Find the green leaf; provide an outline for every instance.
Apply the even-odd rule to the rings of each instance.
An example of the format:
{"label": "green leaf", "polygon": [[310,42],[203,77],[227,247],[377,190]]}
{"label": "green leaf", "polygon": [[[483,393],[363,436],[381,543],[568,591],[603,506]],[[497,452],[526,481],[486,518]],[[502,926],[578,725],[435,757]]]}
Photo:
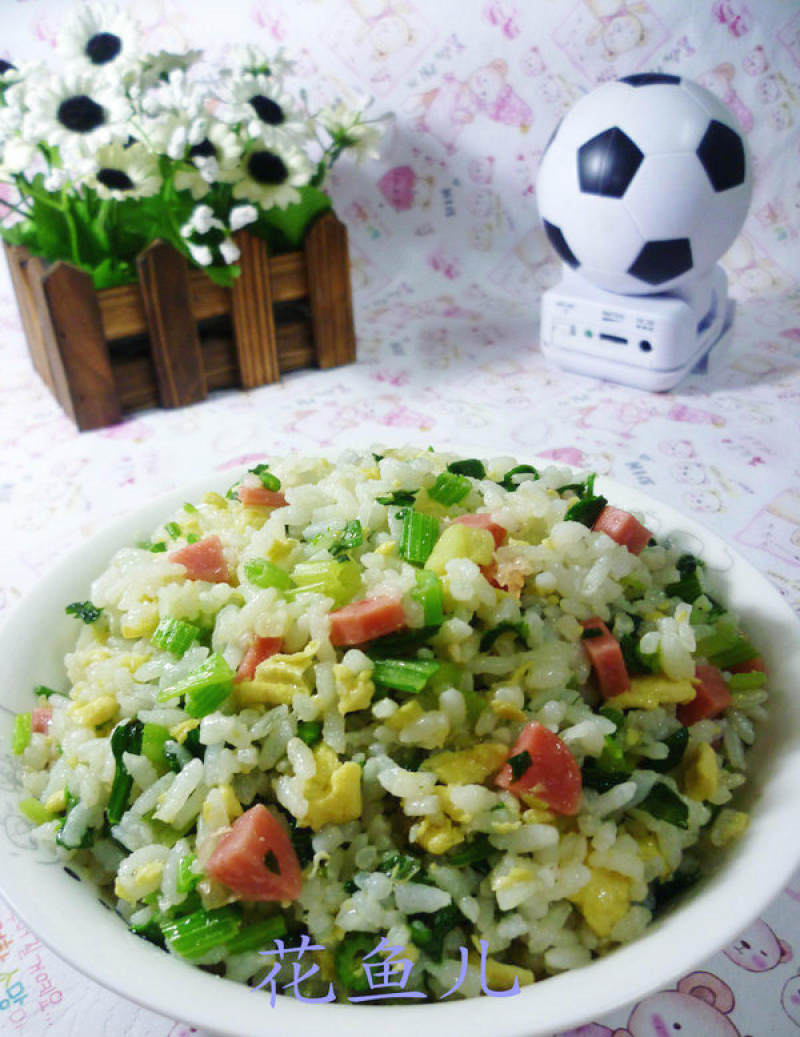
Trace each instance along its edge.
{"label": "green leaf", "polygon": [[331,199],[316,187],[306,186],[299,190],[301,196],[300,201],[283,209],[276,207],[261,212],[258,219],[250,227],[252,232],[266,241],[275,251],[286,251],[300,248],[309,225],[317,215],[331,207]]}
{"label": "green leaf", "polygon": [[688,806],[679,795],[663,782],[656,782],[648,794],[639,806],[657,819],[683,829],[688,829]]}

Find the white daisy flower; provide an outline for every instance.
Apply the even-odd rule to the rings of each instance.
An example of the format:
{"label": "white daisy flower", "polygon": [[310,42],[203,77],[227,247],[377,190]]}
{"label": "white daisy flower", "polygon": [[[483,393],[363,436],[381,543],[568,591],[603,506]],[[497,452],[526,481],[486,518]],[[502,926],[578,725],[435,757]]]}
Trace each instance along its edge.
{"label": "white daisy flower", "polygon": [[144,55],[140,60],[140,72],[139,77],[142,87],[146,89],[166,80],[173,71],[186,71],[193,67],[203,56],[203,50],[196,49],[181,53],[174,53],[163,50],[155,53]]}
{"label": "white daisy flower", "polygon": [[305,154],[291,144],[285,144],[279,148],[269,148],[259,145],[246,156],[239,171],[240,178],[233,186],[233,198],[246,200],[265,209],[275,206],[283,208],[298,201],[300,197],[297,187],[306,186],[314,170]]}
{"label": "white daisy flower", "polygon": [[158,166],[157,157],[141,143],[134,143],[128,146],[118,142],[98,149],[95,156],[95,166],[91,175],[86,182],[102,197],[120,200],[127,198],[147,197],[159,193],[162,181]]}
{"label": "white daisy flower", "polygon": [[242,74],[270,76],[274,80],[278,80],[292,73],[294,63],[286,57],[282,47],[274,55],[268,55],[265,51],[255,45],[235,45],[228,50],[228,57],[229,65],[222,69],[222,74],[234,78],[240,78]]}
{"label": "white daisy flower", "polygon": [[362,121],[361,113],[347,108],[343,102],[339,101],[334,105],[324,108],[319,113],[316,121],[324,127],[334,142],[353,153],[358,164],[369,158],[378,158],[380,154],[378,146],[385,132],[385,123],[378,121]]}
{"label": "white daisy flower", "polygon": [[257,220],[258,216],[258,209],[253,205],[245,204],[235,206],[230,210],[229,217],[229,223],[231,231],[235,231]]}
{"label": "white daisy flower", "polygon": [[62,26],[59,37],[58,48],[66,60],[81,65],[90,65],[96,70],[109,71],[116,77],[126,74],[134,66],[139,43],[139,29],[133,19],[114,4],[104,3],[90,3],[78,6]]}
{"label": "white daisy flower", "polygon": [[129,135],[127,121],[131,113],[127,100],[123,94],[91,73],[74,73],[52,80],[44,75],[42,81],[26,91],[27,110],[23,122],[23,134],[28,140],[44,140],[51,146],[56,146],[69,160],[90,155],[115,140],[127,140]]}
{"label": "white daisy flower", "polygon": [[225,85],[222,92],[223,107],[220,113],[221,118],[233,125],[240,125],[250,137],[263,139],[269,142],[276,131],[299,140],[308,138],[309,132],[307,122],[304,115],[295,108],[292,100],[271,77],[263,74],[246,75]]}
{"label": "white daisy flower", "polygon": [[198,138],[179,156],[186,159],[195,168],[185,167],[175,173],[175,185],[180,190],[189,190],[196,200],[202,198],[208,191],[211,185],[217,182],[230,182],[236,178],[241,159],[242,145],[238,137],[227,124],[220,122],[209,123],[207,119],[202,125]]}

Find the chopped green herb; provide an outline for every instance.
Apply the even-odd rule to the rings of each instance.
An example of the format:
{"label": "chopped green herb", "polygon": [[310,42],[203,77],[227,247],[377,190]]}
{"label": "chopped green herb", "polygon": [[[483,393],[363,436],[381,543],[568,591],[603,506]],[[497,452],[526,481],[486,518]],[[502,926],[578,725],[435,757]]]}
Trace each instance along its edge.
{"label": "chopped green herb", "polygon": [[274,492],[280,490],[281,486],[280,479],[269,471],[269,465],[261,463],[248,470],[251,473],[257,475],[261,482],[263,487]]}
{"label": "chopped green herb", "polygon": [[175,773],[179,773],[185,765],[189,763],[193,758],[192,754],[185,745],[170,737],[165,742],[163,748],[163,756],[170,770]]}
{"label": "chopped green herb", "polygon": [[444,472],[439,475],[433,485],[428,491],[428,497],[447,507],[457,503],[467,496],[472,486],[466,476],[454,474],[450,472]]}
{"label": "chopped green herb", "polygon": [[376,497],[376,502],[388,506],[406,506],[413,507],[418,490],[410,491],[394,491],[390,494]]}
{"label": "chopped green herb", "polygon": [[667,748],[667,756],[663,759],[657,760],[651,759],[643,761],[640,765],[660,773],[665,773],[671,770],[680,763],[684,755],[689,739],[689,732],[687,727],[679,727],[662,741]]}
{"label": "chopped green herb", "polygon": [[564,516],[564,521],[575,521],[591,528],[608,503],[606,498],[602,496],[594,496],[590,495],[580,499],[570,506]]}
{"label": "chopped green herb", "polygon": [[11,745],[13,754],[17,755],[21,755],[30,743],[32,736],[32,715],[29,711],[15,715]]}
{"label": "chopped green herb", "polygon": [[200,536],[197,533],[191,532],[186,536],[187,544],[191,544],[196,543],[200,540]]}
{"label": "chopped green herb", "polygon": [[321,721],[298,721],[297,726],[297,735],[307,746],[312,747],[318,743],[322,736],[322,731],[323,725]]}
{"label": "chopped green herb", "polygon": [[673,900],[681,894],[696,885],[702,876],[700,869],[695,867],[690,867],[687,871],[676,871],[669,879],[664,881],[656,880],[651,884],[651,892],[653,896],[653,907],[654,913],[659,913]]}
{"label": "chopped green herb", "polygon": [[194,514],[199,512],[196,506],[189,502],[185,502],[183,506],[184,510],[188,513]]}
{"label": "chopped green herb", "polygon": [[416,653],[418,649],[425,645],[438,631],[439,626],[429,626],[387,635],[376,639],[368,644],[365,649],[366,653],[373,659],[391,658]]}
{"label": "chopped green herb", "polygon": [[441,664],[436,660],[419,659],[415,660],[399,659],[380,659],[375,662],[372,674],[372,679],[376,686],[384,687],[411,694],[418,694],[424,689],[428,681],[439,669]]}
{"label": "chopped green herb", "polygon": [[334,542],[329,549],[330,554],[337,559],[345,555],[352,550],[362,545],[363,541],[363,532],[361,523],[357,518],[347,522],[341,531],[336,536]]}
{"label": "chopped green herb", "polygon": [[152,553],[164,553],[167,549],[167,544],[163,541],[154,542],[147,540],[143,541],[138,541],[136,545],[138,548],[149,551]]}
{"label": "chopped green herb", "polygon": [[[458,925],[462,917],[458,908],[452,903],[434,913],[425,915],[425,923],[430,931],[430,938],[424,947],[426,953],[433,961],[442,961],[444,939],[450,931]],[[413,933],[411,934],[414,941]]]}
{"label": "chopped green herb", "polygon": [[731,674],[727,682],[731,691],[753,690],[762,687],[766,682],[767,678],[765,672],[754,670],[749,672]]}
{"label": "chopped green herb", "polygon": [[354,993],[363,993],[369,989],[368,975],[363,966],[363,958],[375,948],[378,942],[376,934],[361,932],[348,932],[337,947],[334,954],[334,965],[336,976],[343,988]]}
{"label": "chopped green herb", "polygon": [[526,750],[523,751],[513,756],[509,757],[507,761],[511,769],[513,779],[515,782],[521,779],[531,765],[531,758],[530,753]]}
{"label": "chopped green herb", "polygon": [[165,530],[171,538],[178,539],[181,535],[181,529],[179,525],[172,520],[165,525]]}
{"label": "chopped green herb", "polygon": [[72,811],[79,803],[79,799],[71,794],[68,788],[65,791],[66,807],[64,817],[59,824],[56,836],[56,842],[63,847],[67,849],[86,849],[92,846],[96,835],[92,829],[86,828],[81,834],[76,842],[67,842],[64,833],[65,824]]}
{"label": "chopped green herb", "polygon": [[421,862],[413,856],[396,853],[386,855],[377,868],[377,870],[389,875],[399,881],[411,878],[419,872],[421,868]]}
{"label": "chopped green herb", "polygon": [[688,806],[681,797],[663,782],[656,782],[646,797],[640,804],[640,808],[646,811],[656,818],[682,829],[688,829]]}
{"label": "chopped green herb", "polygon": [[665,587],[666,593],[688,603],[692,603],[704,593],[703,587],[698,574],[704,563],[691,554],[684,554],[675,562],[680,576],[679,580]]}
{"label": "chopped green herb", "polygon": [[408,928],[411,940],[415,946],[425,949],[430,943],[433,937],[433,933],[430,927],[426,923],[419,919],[414,919],[410,921]]}
{"label": "chopped green herb", "polygon": [[94,605],[91,601],[86,601],[82,602],[74,602],[65,607],[65,614],[72,615],[80,619],[86,624],[91,624],[97,621],[102,614],[103,609]]}
{"label": "chopped green herb", "polygon": [[182,620],[165,617],[161,619],[151,638],[152,644],[178,657],[182,657],[194,641],[198,638],[200,631],[198,627]]}
{"label": "chopped green herb", "polygon": [[477,459],[466,459],[453,462],[447,465],[448,472],[458,475],[466,476],[478,479],[483,479],[487,476],[485,467],[481,461]]}
{"label": "chopped green herb", "polygon": [[127,752],[136,755],[140,755],[143,735],[143,723],[135,719],[119,723],[113,730],[110,740],[110,747],[116,763],[116,768],[106,812],[107,820],[110,825],[118,824],[126,808],[132,787],[133,780],[123,761],[123,754]]}
{"label": "chopped green herb", "polygon": [[446,864],[455,867],[471,866],[477,863],[485,861],[492,854],[498,852],[491,844],[486,834],[480,834],[469,842],[463,847],[449,854],[443,859]]}
{"label": "chopped green herb", "polygon": [[295,586],[288,572],[265,558],[256,558],[245,562],[244,567],[245,575],[249,582],[262,588],[274,587],[280,590],[288,590]]}
{"label": "chopped green herb", "polygon": [[515,476],[526,474],[530,474],[534,477],[532,481],[536,481],[540,478],[540,474],[534,466],[525,464],[514,467],[506,472],[499,484],[501,486],[509,492],[515,492],[521,483],[514,481]]}
{"label": "chopped green herb", "polygon": [[378,463],[382,460],[383,460],[385,455],[380,454],[376,453],[373,452],[372,455],[376,463]]}
{"label": "chopped green herb", "polygon": [[33,690],[34,695],[45,698],[48,698],[55,694],[61,694],[61,693],[45,685],[37,685]]}
{"label": "chopped green herb", "polygon": [[438,519],[409,508],[403,512],[403,523],[400,550],[401,557],[412,564],[423,565],[430,555],[439,535],[439,524]]}
{"label": "chopped green herb", "polygon": [[529,631],[527,623],[523,621],[516,622],[508,621],[504,621],[482,634],[480,642],[480,651],[485,652],[489,651],[498,639],[504,634],[512,632],[521,640],[527,644],[527,639]]}

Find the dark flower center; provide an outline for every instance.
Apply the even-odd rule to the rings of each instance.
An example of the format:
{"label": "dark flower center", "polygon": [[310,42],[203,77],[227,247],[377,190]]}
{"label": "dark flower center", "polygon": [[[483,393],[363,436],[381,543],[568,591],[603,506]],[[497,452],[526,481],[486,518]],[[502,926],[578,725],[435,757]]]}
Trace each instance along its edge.
{"label": "dark flower center", "polygon": [[191,160],[198,157],[205,158],[211,158],[216,157],[217,151],[215,147],[208,138],[206,138],[189,149],[188,156]]}
{"label": "dark flower center", "polygon": [[288,177],[288,170],[284,162],[278,155],[266,150],[260,150],[253,153],[248,160],[248,171],[253,180],[263,185],[279,185],[285,182]]}
{"label": "dark flower center", "polygon": [[0,59],[0,75],[4,74],[8,71],[17,68],[13,64],[3,59]]}
{"label": "dark flower center", "polygon": [[109,189],[123,190],[124,191],[133,189],[135,185],[129,176],[122,170],[111,167],[104,167],[97,173],[97,180]]}
{"label": "dark flower center", "polygon": [[285,121],[284,113],[281,107],[274,101],[264,95],[259,94],[250,98],[249,102],[261,120],[271,125],[279,125]]}
{"label": "dark flower center", "polygon": [[71,131],[81,133],[89,133],[105,123],[105,113],[102,107],[86,94],[71,96],[60,103],[56,117],[64,127]]}
{"label": "dark flower center", "polygon": [[102,65],[108,63],[118,56],[122,49],[122,41],[117,35],[105,32],[94,34],[87,42],[85,52],[90,61],[96,65]]}

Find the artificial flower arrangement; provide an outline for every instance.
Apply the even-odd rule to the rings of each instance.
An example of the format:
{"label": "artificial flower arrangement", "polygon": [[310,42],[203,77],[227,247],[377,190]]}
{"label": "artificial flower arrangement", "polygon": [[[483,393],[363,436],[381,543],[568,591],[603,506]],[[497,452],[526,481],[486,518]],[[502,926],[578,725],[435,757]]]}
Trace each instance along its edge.
{"label": "artificial flower arrangement", "polygon": [[270,57],[253,47],[234,48],[225,62],[210,68],[200,51],[147,53],[140,49],[141,30],[130,16],[110,4],[84,4],[63,26],[59,47],[66,68],[58,75],[45,63],[15,65],[0,60],[0,185],[0,203],[9,213],[0,225],[0,237],[50,261],[66,260],[90,273],[97,289],[136,281],[136,256],[156,238],[167,241],[219,284],[230,285],[238,273],[239,251],[231,235],[243,226],[266,241],[272,253],[299,248],[310,220],[331,204],[322,189],[328,171],[343,151],[352,150],[358,158],[375,154],[383,123],[337,102],[312,114],[303,90],[296,101],[286,89],[292,65],[281,53]]}

